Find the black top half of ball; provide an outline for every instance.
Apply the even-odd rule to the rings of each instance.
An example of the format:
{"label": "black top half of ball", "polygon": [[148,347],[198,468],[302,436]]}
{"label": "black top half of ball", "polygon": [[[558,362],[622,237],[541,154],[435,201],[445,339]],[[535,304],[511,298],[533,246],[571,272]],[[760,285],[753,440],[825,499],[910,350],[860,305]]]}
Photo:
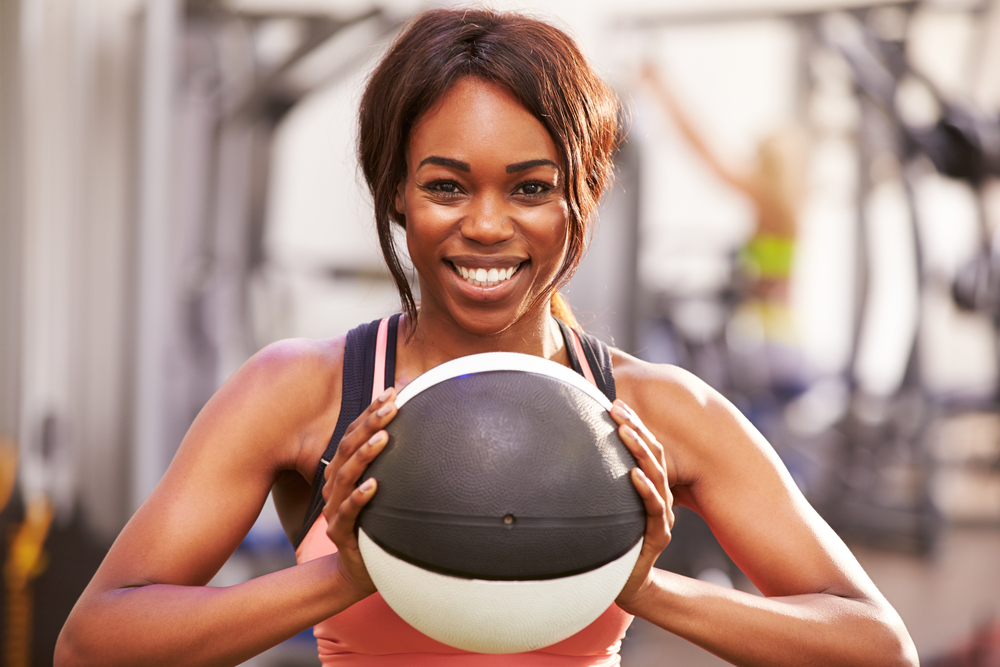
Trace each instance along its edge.
{"label": "black top half of ball", "polygon": [[642,536],[646,519],[643,506],[628,473],[636,462],[619,437],[616,425],[604,406],[580,389],[545,374],[498,370],[458,376],[424,389],[404,403],[387,429],[391,440],[364,475],[378,479],[378,491],[360,516],[359,525],[380,547],[407,561],[433,571],[470,578],[508,580],[557,578],[594,569],[626,553]]}

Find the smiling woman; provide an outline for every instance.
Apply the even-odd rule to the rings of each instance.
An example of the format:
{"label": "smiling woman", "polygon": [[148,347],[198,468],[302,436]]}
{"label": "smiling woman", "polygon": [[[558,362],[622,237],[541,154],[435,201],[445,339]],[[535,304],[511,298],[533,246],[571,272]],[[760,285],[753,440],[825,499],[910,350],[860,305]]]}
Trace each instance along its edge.
{"label": "smiling woman", "polygon": [[[621,139],[618,100],[592,70],[570,38],[550,25],[518,15],[475,10],[437,10],[417,16],[370,78],[360,109],[359,155],[372,196],[383,253],[403,298],[404,312],[327,340],[285,340],[261,350],[227,381],[196,418],[162,481],[126,526],[71,614],[57,644],[56,665],[234,665],[312,626],[325,665],[612,665],[634,614],[740,665],[914,665],[914,646],[897,616],[844,545],[804,500],[768,443],[723,397],[680,368],[644,363],[579,331],[556,289],[571,277],[584,251],[589,221],[611,175],[613,154]],[[638,464],[629,474],[645,511],[645,531],[638,559],[615,603],[582,631],[549,647],[514,655],[479,655],[451,647],[422,635],[393,612],[377,592],[359,552],[356,518],[378,489],[377,480],[358,481],[389,439],[385,428],[396,415],[395,392],[426,372],[459,357],[493,351],[517,352],[553,361],[582,375],[611,401],[619,434]],[[766,597],[754,596],[658,570],[652,564],[670,540],[674,502],[700,513],[729,554]],[[297,556],[298,565],[225,589],[206,585],[244,538],[270,492]],[[401,224],[421,288],[418,305],[402,272],[390,225]]]}
{"label": "smiling woman", "polygon": [[503,88],[470,76],[458,80],[414,126],[410,134],[406,179],[397,192],[394,212],[405,222],[408,252],[419,277],[421,291],[420,316],[430,326],[443,321],[459,323],[462,329],[489,335],[517,326],[524,316],[550,295],[566,256],[568,210],[558,150],[544,126]]}
{"label": "smiling woman", "polygon": [[[564,179],[557,184],[567,208],[566,255],[555,277],[554,288],[567,282],[581,259],[586,243],[587,225],[612,175],[614,154],[622,138],[621,107],[617,97],[595,73],[570,37],[553,26],[519,15],[457,10],[453,12],[428,12],[412,24],[373,73],[360,105],[359,158],[374,199],[376,223],[385,257],[408,315],[416,315],[414,300],[395,249],[390,229],[392,222],[407,226],[406,212],[399,209],[396,189],[407,173],[407,139],[416,120],[422,118],[461,79],[493,84],[543,131],[554,152],[545,156]],[[556,294],[555,309],[564,319],[573,317]],[[517,163],[505,163],[505,168],[519,171]],[[530,159],[520,166],[535,166]],[[426,157],[456,159],[446,155]]]}

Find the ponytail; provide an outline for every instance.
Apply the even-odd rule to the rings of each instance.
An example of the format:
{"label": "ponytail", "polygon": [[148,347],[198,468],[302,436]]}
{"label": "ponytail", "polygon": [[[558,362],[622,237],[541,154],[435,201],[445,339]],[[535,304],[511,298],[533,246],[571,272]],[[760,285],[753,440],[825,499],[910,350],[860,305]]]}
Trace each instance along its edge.
{"label": "ponytail", "polygon": [[550,302],[550,312],[552,316],[562,321],[571,328],[580,330],[581,328],[572,311],[567,301],[563,298],[559,292],[553,292]]}

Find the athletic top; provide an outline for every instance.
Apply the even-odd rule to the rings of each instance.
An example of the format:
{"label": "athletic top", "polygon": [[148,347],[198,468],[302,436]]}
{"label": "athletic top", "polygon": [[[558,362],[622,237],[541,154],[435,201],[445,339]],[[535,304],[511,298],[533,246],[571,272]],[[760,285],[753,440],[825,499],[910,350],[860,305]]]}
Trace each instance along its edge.
{"label": "athletic top", "polygon": [[[470,653],[433,640],[409,625],[394,612],[377,592],[314,627],[320,660],[323,666],[364,665],[368,667],[410,666],[429,667],[443,664],[458,667],[484,667],[515,664],[531,667],[604,667],[620,664],[619,651],[622,639],[633,618],[614,604],[587,628],[561,642],[532,652],[510,655],[491,655]],[[396,336],[399,314],[355,328],[347,334],[343,366],[343,386],[340,415],[329,445],[321,459],[313,482],[311,501],[304,524],[295,541],[297,563],[301,563],[336,552],[336,547],[326,535],[327,523],[322,514],[323,474],[347,428],[384,389],[394,384]],[[610,351],[598,338],[573,330],[557,319],[567,346],[572,367],[596,386],[612,401],[616,398]]]}

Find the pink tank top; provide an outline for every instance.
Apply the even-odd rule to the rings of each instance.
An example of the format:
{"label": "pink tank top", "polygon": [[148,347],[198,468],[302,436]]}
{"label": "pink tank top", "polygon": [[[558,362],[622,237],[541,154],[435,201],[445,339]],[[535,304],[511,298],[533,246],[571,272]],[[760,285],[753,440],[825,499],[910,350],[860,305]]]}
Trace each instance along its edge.
{"label": "pink tank top", "polygon": [[[619,651],[622,639],[633,618],[614,604],[587,628],[561,642],[532,652],[509,655],[490,655],[470,653],[436,641],[411,627],[387,605],[380,594],[375,593],[340,613],[316,625],[314,630],[321,665],[383,667],[404,665],[410,667],[430,667],[438,665],[480,667],[515,664],[530,667],[602,667],[620,664]],[[327,522],[321,514],[296,550],[297,563],[302,563],[337,552],[336,547],[326,535]],[[372,400],[384,391],[387,320],[382,320],[378,332]],[[589,382],[596,382],[574,331],[573,345]]]}

